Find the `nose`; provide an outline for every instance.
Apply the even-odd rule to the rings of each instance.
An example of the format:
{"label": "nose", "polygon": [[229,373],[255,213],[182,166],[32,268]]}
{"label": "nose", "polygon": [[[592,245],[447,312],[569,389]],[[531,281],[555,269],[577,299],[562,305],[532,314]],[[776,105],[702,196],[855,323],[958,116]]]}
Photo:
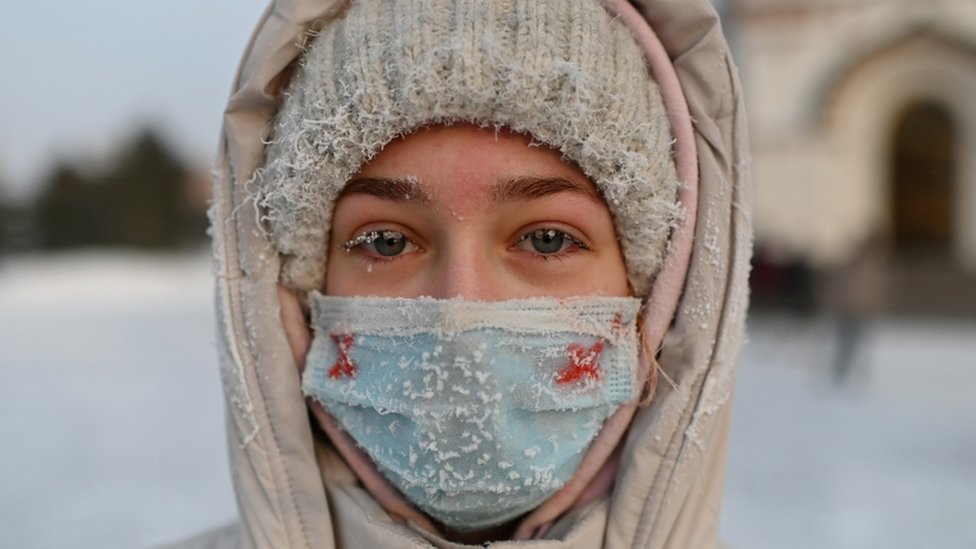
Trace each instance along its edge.
{"label": "nose", "polygon": [[471,239],[457,244],[445,246],[438,256],[433,269],[431,269],[428,285],[430,296],[445,299],[460,297],[470,300],[491,301],[501,300],[505,294],[506,285],[497,261],[493,261],[490,250],[471,244]]}

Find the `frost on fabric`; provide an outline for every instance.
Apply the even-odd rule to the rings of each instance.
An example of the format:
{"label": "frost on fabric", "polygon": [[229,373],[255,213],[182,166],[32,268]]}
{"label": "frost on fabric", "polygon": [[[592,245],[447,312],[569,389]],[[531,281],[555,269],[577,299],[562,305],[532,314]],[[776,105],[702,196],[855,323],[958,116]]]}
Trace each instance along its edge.
{"label": "frost on fabric", "polygon": [[[234,416],[244,423],[238,445],[243,448],[257,435],[258,425],[254,413],[254,409],[244,376],[244,371],[241,360],[237,353],[231,336],[230,348],[221,347],[220,373],[225,396]],[[227,321],[221,318],[221,327],[225,330],[229,329],[223,324]]]}
{"label": "frost on fabric", "polygon": [[[744,324],[748,301],[748,278],[745,274],[749,268],[751,240],[740,228],[730,228],[728,222],[717,219],[716,212],[726,210],[715,203],[723,204],[728,200],[727,191],[720,187],[709,200],[703,221],[701,250],[703,254],[701,264],[709,266],[717,272],[724,272],[723,266],[731,260],[731,270],[744,276],[728,276],[729,285],[720,290],[700,279],[690,283],[685,308],[703,333],[711,333],[710,326],[715,322],[709,368],[697,403],[690,422],[685,431],[687,438],[701,450],[705,451],[702,433],[702,429],[708,429],[706,419],[719,413],[728,404],[733,390],[736,356],[740,342],[744,336]],[[748,223],[747,219],[734,219],[734,223]],[[732,234],[736,231],[730,241],[728,234]]]}
{"label": "frost on fabric", "polygon": [[344,19],[322,30],[312,42],[287,92],[266,151],[266,165],[260,176],[260,204],[266,210],[273,242],[284,258],[282,277],[287,284],[303,291],[322,287],[333,204],[347,180],[384,145],[423,126],[466,122],[523,133],[556,149],[578,165],[601,190],[614,217],[635,295],[646,295],[652,276],[659,268],[667,251],[668,238],[681,216],[668,118],[655,82],[634,76],[648,74],[642,53],[627,29],[613,19],[596,3],[575,3],[566,10],[584,10],[572,16],[589,22],[561,47],[543,53],[527,45],[552,41],[551,35],[534,36],[561,22],[544,20],[543,10],[512,11],[516,7],[502,3],[481,4],[479,9],[494,11],[482,27],[457,27],[452,14],[433,11],[423,25],[413,24],[416,16],[411,7],[380,8],[375,0],[354,3]]}
{"label": "frost on fabric", "polygon": [[[542,298],[496,302],[433,299],[343,298],[312,294],[311,301],[316,332],[303,381],[303,390],[321,403],[373,460],[382,474],[419,507],[453,529],[476,530],[515,518],[540,504],[572,477],[588,446],[609,416],[623,403],[637,399],[636,375],[637,355],[636,316],[641,301],[631,298],[592,298],[570,302]],[[560,373],[576,365],[600,373],[560,383]],[[354,375],[331,376],[329,371],[347,360],[356,366]],[[575,345],[600,352],[574,353],[566,351]],[[485,509],[493,509],[489,523],[483,519]]]}
{"label": "frost on fabric", "polygon": [[[724,318],[721,328],[725,333],[719,335],[714,346],[714,357],[690,424],[686,430],[686,435],[704,452],[703,444],[699,432],[702,419],[717,414],[730,400],[734,384],[735,368],[739,344],[744,338],[744,325],[748,302],[748,287],[747,277],[743,276],[734,279],[733,285],[727,288]],[[749,267],[749,254],[740,249],[735,251],[734,268],[745,272]]]}
{"label": "frost on fabric", "polygon": [[[223,247],[223,237],[220,230],[228,217],[218,210],[222,203],[216,199],[208,210],[212,236],[215,240],[213,274],[218,281],[218,294],[219,329],[223,331],[227,344],[220,347],[220,371],[225,397],[235,417],[244,423],[238,445],[243,448],[253,440],[258,431],[258,424],[254,413],[254,409],[244,376],[243,363],[238,353],[237,334],[229,324],[230,320],[226,305],[230,300],[228,294],[228,281],[219,279],[225,278],[228,271],[227,261]],[[224,177],[220,172],[214,171],[214,179]]]}
{"label": "frost on fabric", "polygon": [[248,428],[243,431],[238,444],[240,449],[246,446],[257,436],[258,426],[254,413],[254,409],[243,375],[243,369],[233,360],[222,360],[221,377],[226,397],[231,407],[235,412],[235,416],[241,418]]}

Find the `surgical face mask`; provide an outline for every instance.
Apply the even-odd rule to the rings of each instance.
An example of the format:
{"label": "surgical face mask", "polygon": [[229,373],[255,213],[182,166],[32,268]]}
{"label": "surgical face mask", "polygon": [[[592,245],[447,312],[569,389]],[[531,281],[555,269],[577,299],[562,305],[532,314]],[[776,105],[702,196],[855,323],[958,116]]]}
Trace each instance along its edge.
{"label": "surgical face mask", "polygon": [[320,403],[373,461],[379,471],[422,511],[453,530],[467,532],[503,524],[537,507],[570,480],[603,424],[621,405],[638,398],[636,321],[639,299],[594,297],[563,299],[538,298],[496,302],[452,300],[322,296],[316,293],[310,297],[315,334],[303,379],[303,392]]}

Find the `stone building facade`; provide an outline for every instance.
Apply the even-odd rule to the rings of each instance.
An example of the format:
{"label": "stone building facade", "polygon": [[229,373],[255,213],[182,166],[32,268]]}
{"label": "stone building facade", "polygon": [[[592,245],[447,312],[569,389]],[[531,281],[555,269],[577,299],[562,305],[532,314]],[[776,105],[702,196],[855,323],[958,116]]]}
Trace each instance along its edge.
{"label": "stone building facade", "polygon": [[881,246],[907,266],[920,256],[933,272],[976,273],[976,0],[726,0],[723,6],[741,70],[752,134],[757,247],[763,255],[785,262],[802,262],[817,271],[836,269],[874,253],[867,250]]}

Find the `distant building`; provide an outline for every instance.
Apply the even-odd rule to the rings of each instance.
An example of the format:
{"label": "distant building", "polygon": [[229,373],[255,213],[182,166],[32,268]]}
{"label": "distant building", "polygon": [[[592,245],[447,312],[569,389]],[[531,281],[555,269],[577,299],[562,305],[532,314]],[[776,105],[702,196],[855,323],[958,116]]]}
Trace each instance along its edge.
{"label": "distant building", "polygon": [[[803,263],[817,272],[835,271],[866,257],[889,257],[884,269],[895,294],[913,293],[933,277],[953,278],[945,297],[971,290],[973,309],[976,313],[976,286],[965,286],[976,271],[976,0],[726,0],[723,5],[741,71],[752,133],[757,246],[764,257],[787,264]],[[876,254],[878,246],[887,249],[887,254]]]}

